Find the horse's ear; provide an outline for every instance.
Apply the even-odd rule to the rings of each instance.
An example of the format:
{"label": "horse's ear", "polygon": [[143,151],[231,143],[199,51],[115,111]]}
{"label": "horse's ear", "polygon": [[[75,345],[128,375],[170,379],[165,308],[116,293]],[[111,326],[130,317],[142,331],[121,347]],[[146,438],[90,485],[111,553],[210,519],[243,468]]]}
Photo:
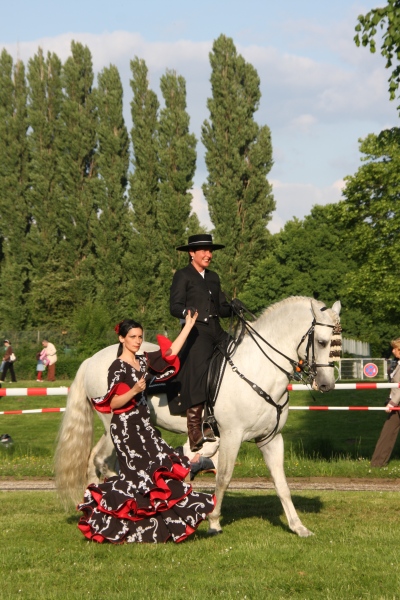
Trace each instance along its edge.
{"label": "horse's ear", "polygon": [[338,300],[333,304],[332,309],[338,316],[340,315],[341,307],[341,302]]}
{"label": "horse's ear", "polygon": [[323,303],[315,299],[311,299],[311,307],[313,315],[314,318],[317,319],[317,311],[319,311],[321,310],[321,306],[323,306]]}

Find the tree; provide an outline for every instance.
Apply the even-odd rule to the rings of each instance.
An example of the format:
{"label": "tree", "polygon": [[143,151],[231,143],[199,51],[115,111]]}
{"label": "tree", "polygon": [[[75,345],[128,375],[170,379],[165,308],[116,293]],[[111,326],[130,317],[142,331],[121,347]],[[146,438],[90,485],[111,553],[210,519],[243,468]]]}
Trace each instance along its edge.
{"label": "tree", "polygon": [[160,268],[161,284],[164,291],[160,315],[164,325],[176,323],[176,319],[170,316],[169,309],[169,297],[168,292],[174,272],[185,265],[187,261],[187,256],[174,250],[185,241],[188,234],[192,196],[189,191],[193,185],[193,180],[196,164],[196,139],[194,135],[189,133],[189,116],[186,111],[186,88],[184,78],[168,71],[161,79],[160,85],[166,107],[160,112],[158,131],[159,189],[157,208],[157,222],[160,235]]}
{"label": "tree", "polygon": [[11,56],[3,49],[0,58],[0,233],[2,258],[1,263],[0,314],[3,327],[22,328],[26,322],[25,295],[28,287],[29,273],[29,265],[26,238],[31,222],[26,195],[28,184],[28,151],[26,135],[28,127],[27,116],[27,94],[24,64],[19,60],[14,66]]}
{"label": "tree", "polygon": [[96,91],[96,101],[98,109],[98,155],[97,160],[100,182],[97,200],[99,211],[97,215],[93,215],[91,223],[93,234],[96,259],[94,269],[96,284],[96,301],[106,308],[111,322],[117,322],[128,314],[127,295],[127,288],[131,275],[131,270],[126,268],[126,263],[134,264],[132,249],[132,241],[131,212],[126,195],[129,160],[129,138],[123,115],[123,90],[118,70],[114,65],[102,70],[98,77],[98,87]]}
{"label": "tree", "polygon": [[360,144],[360,151],[365,154],[364,162],[355,175],[346,178],[346,186],[343,193],[345,200],[341,203],[340,226],[349,233],[346,251],[356,264],[356,268],[350,271],[344,279],[348,295],[354,306],[370,316],[372,322],[379,325],[375,330],[375,344],[381,343],[385,345],[397,329],[400,318],[399,297],[400,291],[398,245],[400,230],[400,182],[399,178],[400,162],[400,127],[382,131],[379,135],[369,134]]}
{"label": "tree", "polygon": [[32,224],[28,237],[31,266],[28,305],[32,325],[55,324],[61,322],[66,311],[71,310],[72,298],[66,299],[64,295],[65,285],[65,273],[62,268],[62,258],[60,249],[63,233],[59,217],[59,207],[61,203],[59,170],[60,154],[60,115],[62,103],[61,61],[56,55],[49,53],[46,58],[39,47],[38,53],[28,62],[27,78],[29,83],[28,98],[28,114],[29,126],[28,143],[30,156],[29,171],[29,188],[27,196],[32,217]]}
{"label": "tree", "polygon": [[93,88],[94,77],[91,53],[88,47],[78,42],[71,41],[71,55],[66,61],[63,67],[63,80],[64,96],[61,115],[60,184],[62,197],[58,209],[58,217],[62,231],[62,239],[59,246],[61,255],[62,267],[65,276],[64,289],[64,297],[69,298],[72,305],[92,300],[95,295],[96,283],[94,277],[94,242],[91,224],[97,213],[98,207],[99,180],[97,170],[97,115],[96,98]]}
{"label": "tree", "polygon": [[[376,53],[376,44],[375,40],[377,36],[378,26],[383,31],[381,47],[381,54],[386,60],[386,68],[392,70],[388,80],[389,84],[389,92],[390,100],[394,100],[400,84],[400,66],[399,62],[400,56],[400,0],[388,0],[387,5],[371,10],[367,14],[358,16],[358,25],[355,27],[356,33],[354,40],[357,46],[363,45],[364,47],[369,46],[371,53]],[[400,110],[400,104],[397,108]]]}
{"label": "tree", "polygon": [[133,209],[132,221],[135,235],[134,240],[136,261],[131,265],[132,275],[130,294],[130,304],[135,318],[142,322],[147,329],[156,329],[160,321],[159,308],[162,304],[164,291],[161,286],[159,274],[160,258],[159,252],[160,242],[157,226],[157,210],[159,173],[157,139],[159,102],[155,93],[149,89],[148,72],[145,61],[136,57],[131,63],[133,99],[131,103],[131,111],[133,124],[131,134],[133,149],[133,162],[134,171],[130,178],[129,198]]}
{"label": "tree", "polygon": [[269,253],[255,268],[245,286],[241,299],[254,311],[259,312],[271,303],[293,295],[303,295],[316,298],[330,304],[339,299],[343,300],[343,277],[352,264],[347,258],[343,245],[343,237],[337,226],[338,216],[338,204],[322,206],[315,205],[310,213],[304,220],[294,219],[286,223],[282,231],[273,236],[273,244]]}
{"label": "tree", "polygon": [[212,97],[207,101],[211,121],[205,121],[202,128],[202,140],[206,148],[206,163],[208,170],[207,183],[202,187],[209,206],[210,218],[214,225],[215,241],[225,243],[226,249],[215,255],[215,263],[220,272],[224,290],[230,295],[238,295],[256,264],[268,250],[270,235],[266,227],[275,206],[270,185],[266,179],[272,165],[272,151],[270,131],[267,126],[260,127],[253,118],[260,101],[260,81],[256,70],[238,54],[231,38],[221,35],[214,43],[210,58],[212,73],[211,77]]}

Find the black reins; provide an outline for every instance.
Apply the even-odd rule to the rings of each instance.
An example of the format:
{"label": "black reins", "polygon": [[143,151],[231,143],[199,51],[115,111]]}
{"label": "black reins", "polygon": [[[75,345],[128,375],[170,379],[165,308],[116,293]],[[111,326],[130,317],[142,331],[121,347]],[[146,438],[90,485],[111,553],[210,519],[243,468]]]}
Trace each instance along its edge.
{"label": "black reins", "polygon": [[[231,358],[245,335],[246,331],[265,357],[280,370],[286,375],[289,381],[293,376],[297,381],[302,381],[306,384],[310,384],[316,376],[318,367],[334,367],[334,362],[330,362],[326,364],[315,362],[315,326],[321,326],[330,327],[334,330],[335,325],[317,322],[314,316],[311,325],[307,332],[303,335],[297,347],[296,351],[298,352],[301,345],[307,340],[305,355],[305,359],[294,360],[276,348],[258,333],[244,317],[242,313],[246,312],[252,315],[244,305],[239,308],[233,306],[233,310],[241,324],[241,331],[238,337],[231,342],[227,348],[220,345],[217,347],[231,367],[233,372],[238,374],[257,394],[276,409],[277,415],[277,419],[275,427],[268,435],[261,438],[255,438],[258,445],[262,442],[266,442],[278,432],[281,415],[289,400],[288,392],[286,390],[287,397],[286,401],[282,404],[275,402],[272,397],[255,383],[250,380],[243,374],[238,369]],[[293,369],[293,374],[274,361],[265,351],[256,338],[258,338],[265,344],[275,352],[287,360]],[[311,363],[309,362],[310,352],[311,350]]]}

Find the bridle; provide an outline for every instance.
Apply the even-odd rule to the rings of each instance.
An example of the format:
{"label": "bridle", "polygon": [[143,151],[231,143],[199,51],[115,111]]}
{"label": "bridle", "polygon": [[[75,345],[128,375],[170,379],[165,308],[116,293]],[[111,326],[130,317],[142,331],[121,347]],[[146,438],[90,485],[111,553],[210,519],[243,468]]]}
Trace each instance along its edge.
{"label": "bridle", "polygon": [[[315,359],[315,330],[316,326],[332,327],[333,333],[340,334],[341,330],[339,323],[334,324],[320,323],[314,316],[310,327],[302,337],[296,349],[297,355],[302,344],[307,340],[304,359],[294,360],[275,347],[256,331],[244,317],[242,313],[246,312],[255,317],[244,305],[239,309],[233,306],[233,311],[239,320],[241,332],[225,347],[219,344],[218,348],[234,372],[249,385],[262,398],[276,409],[277,419],[274,429],[266,436],[256,439],[259,446],[261,442],[266,442],[278,432],[281,414],[289,401],[289,396],[287,392],[286,401],[282,404],[276,403],[270,395],[240,372],[234,363],[232,357],[246,332],[267,359],[286,375],[289,382],[292,377],[297,380],[309,386],[314,381],[319,367],[327,367],[334,368],[334,362],[322,363],[317,363]],[[284,368],[272,359],[260,344],[263,343],[275,352],[287,360],[292,368],[292,372]],[[331,351],[330,356],[334,356],[337,352]]]}
{"label": "bridle", "polygon": [[[318,322],[314,316],[310,327],[302,337],[296,349],[297,354],[299,354],[299,350],[302,344],[307,340],[304,359],[294,360],[275,347],[256,331],[248,321],[244,318],[243,313],[246,309],[240,310],[233,309],[242,326],[242,330],[239,337],[242,340],[246,332],[267,359],[286,375],[289,381],[293,378],[306,384],[311,384],[315,378],[319,367],[327,367],[334,368],[334,362],[322,363],[317,363],[315,357],[315,326],[322,326],[332,328],[333,331],[338,328],[338,324],[330,324]],[[287,370],[273,360],[261,346],[258,339],[272,350],[287,360],[292,367],[293,373]],[[235,344],[230,356],[233,354],[238,344]],[[341,330],[335,332],[339,334]],[[330,356],[334,356],[331,351]]]}

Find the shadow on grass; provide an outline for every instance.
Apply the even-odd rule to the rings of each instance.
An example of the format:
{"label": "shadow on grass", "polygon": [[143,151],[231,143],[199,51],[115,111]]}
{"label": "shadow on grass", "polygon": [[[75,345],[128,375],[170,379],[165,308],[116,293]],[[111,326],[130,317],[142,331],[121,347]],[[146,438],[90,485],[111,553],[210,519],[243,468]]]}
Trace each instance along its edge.
{"label": "shadow on grass", "polygon": [[[233,493],[228,492],[224,497],[222,508],[222,512],[221,523],[223,528],[231,524],[236,521],[255,518],[267,521],[274,527],[279,527],[288,532],[291,532],[287,524],[282,505],[278,497],[271,495],[266,496],[260,495],[248,495],[237,492]],[[304,514],[311,513],[320,513],[324,505],[319,497],[310,498],[297,495],[293,495],[292,500],[301,520]],[[207,537],[208,533],[202,531],[197,533],[199,537]]]}

